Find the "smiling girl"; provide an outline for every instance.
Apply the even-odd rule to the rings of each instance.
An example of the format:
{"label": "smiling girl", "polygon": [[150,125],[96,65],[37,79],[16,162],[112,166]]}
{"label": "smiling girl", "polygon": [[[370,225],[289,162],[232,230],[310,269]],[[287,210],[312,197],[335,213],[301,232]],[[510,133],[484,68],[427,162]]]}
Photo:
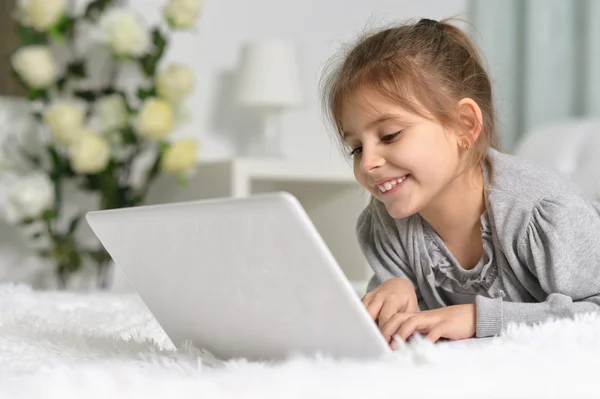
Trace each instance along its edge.
{"label": "smiling girl", "polygon": [[573,317],[576,313],[600,312],[600,206],[587,200],[567,178],[548,168],[501,152],[496,148],[497,136],[491,84],[475,46],[463,32],[447,22],[422,20],[415,24],[407,24],[383,30],[361,39],[326,76],[324,94],[326,110],[353,160],[355,177],[372,195],[372,200],[359,217],[357,233],[363,252],[374,272],[362,301],[388,341],[395,335],[405,340],[417,331],[435,342],[440,338],[461,339],[499,335],[508,323],[521,322],[531,324],[554,318]]}

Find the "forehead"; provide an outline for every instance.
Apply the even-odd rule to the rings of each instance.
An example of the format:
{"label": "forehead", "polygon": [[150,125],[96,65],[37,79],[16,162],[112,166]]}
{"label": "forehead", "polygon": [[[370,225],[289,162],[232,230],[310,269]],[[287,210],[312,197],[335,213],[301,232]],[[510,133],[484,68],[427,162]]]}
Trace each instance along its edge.
{"label": "forehead", "polygon": [[409,122],[419,116],[410,112],[397,102],[372,89],[367,89],[358,91],[345,101],[340,110],[340,124],[345,136],[369,129],[370,125],[384,122],[388,120],[395,120],[401,122]]}

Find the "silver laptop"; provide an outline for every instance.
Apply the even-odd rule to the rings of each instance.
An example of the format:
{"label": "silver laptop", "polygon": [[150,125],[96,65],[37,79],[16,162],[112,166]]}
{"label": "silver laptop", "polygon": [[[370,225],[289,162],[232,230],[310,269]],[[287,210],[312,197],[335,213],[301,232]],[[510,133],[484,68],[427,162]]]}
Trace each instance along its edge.
{"label": "silver laptop", "polygon": [[292,195],[283,192],[257,195],[243,198],[216,199],[91,212],[86,215],[89,225],[162,327],[175,346],[188,342],[200,349],[207,350],[219,359],[246,358],[252,360],[280,360],[295,355],[323,355],[338,358],[374,358],[391,353],[390,349],[301,205]]}

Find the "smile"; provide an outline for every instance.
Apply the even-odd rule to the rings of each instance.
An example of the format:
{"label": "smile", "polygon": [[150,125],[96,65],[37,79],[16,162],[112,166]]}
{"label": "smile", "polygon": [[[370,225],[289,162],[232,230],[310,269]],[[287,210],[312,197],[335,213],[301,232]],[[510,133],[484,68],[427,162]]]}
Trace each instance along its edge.
{"label": "smile", "polygon": [[379,190],[382,193],[389,193],[399,188],[409,175],[406,175],[399,178],[392,179],[380,184],[375,185]]}

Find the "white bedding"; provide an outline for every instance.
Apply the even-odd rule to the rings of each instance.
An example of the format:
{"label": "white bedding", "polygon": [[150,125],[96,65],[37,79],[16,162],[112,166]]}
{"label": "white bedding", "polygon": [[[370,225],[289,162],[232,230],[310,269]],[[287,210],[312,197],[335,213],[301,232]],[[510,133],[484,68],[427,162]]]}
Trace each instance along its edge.
{"label": "white bedding", "polygon": [[166,336],[142,303],[133,294],[88,294],[37,292],[26,286],[0,285],[0,398],[179,398],[405,398],[577,398],[600,397],[600,316],[586,315],[573,320],[557,321],[530,328],[513,326],[500,338],[477,345],[435,345],[419,340],[402,348],[389,358],[370,362],[338,362],[323,358],[298,358],[276,365],[250,363],[242,360],[216,366],[203,361],[200,352],[192,347],[176,353]]}

